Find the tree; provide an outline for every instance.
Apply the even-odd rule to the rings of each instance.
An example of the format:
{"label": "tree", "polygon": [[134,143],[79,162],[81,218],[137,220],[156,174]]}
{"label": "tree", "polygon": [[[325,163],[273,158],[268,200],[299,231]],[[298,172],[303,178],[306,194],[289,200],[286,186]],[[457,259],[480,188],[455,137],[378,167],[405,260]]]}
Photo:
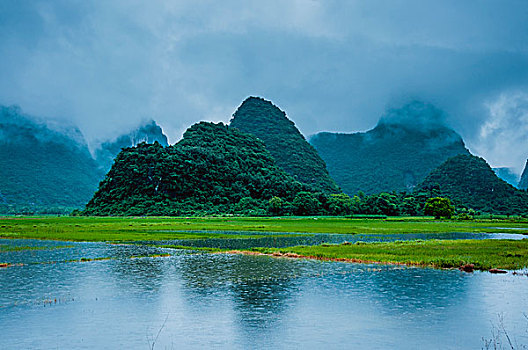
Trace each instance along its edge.
{"label": "tree", "polygon": [[320,210],[321,204],[317,198],[312,193],[308,192],[300,191],[296,196],[293,201],[293,205],[295,214],[300,216],[313,215],[318,215]]}
{"label": "tree", "polygon": [[270,214],[274,215],[278,215],[282,214],[283,208],[283,201],[280,197],[274,196],[269,201],[268,210]]}
{"label": "tree", "polygon": [[449,218],[455,213],[455,209],[451,202],[449,198],[435,197],[427,200],[424,209],[424,215],[431,215],[438,219],[442,217]]}
{"label": "tree", "polygon": [[400,209],[400,213],[404,215],[408,215],[413,216],[419,215],[419,205],[414,197],[410,196],[404,198],[399,207]]}
{"label": "tree", "polygon": [[367,214],[372,214],[377,215],[381,214],[391,216],[395,216],[399,214],[398,207],[398,198],[393,194],[385,193],[381,193],[376,195],[371,195],[366,198],[365,205],[365,210]]}
{"label": "tree", "polygon": [[352,199],[348,195],[344,194],[331,194],[328,198],[326,204],[330,215],[347,215],[351,213],[352,205]]}

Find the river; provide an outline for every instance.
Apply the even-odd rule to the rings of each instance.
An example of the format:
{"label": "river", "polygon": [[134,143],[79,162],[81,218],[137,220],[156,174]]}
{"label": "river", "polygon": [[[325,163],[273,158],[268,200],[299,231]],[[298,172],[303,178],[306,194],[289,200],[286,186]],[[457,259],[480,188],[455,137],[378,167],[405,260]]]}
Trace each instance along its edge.
{"label": "river", "polygon": [[[189,349],[220,348],[243,349],[481,349],[499,328],[503,328],[517,345],[528,345],[528,320],[524,315],[528,310],[528,276],[511,274],[495,275],[485,272],[464,273],[457,270],[444,270],[386,265],[373,265],[253,256],[200,253],[141,245],[121,245],[24,240],[1,240],[0,244],[11,247],[34,247],[39,249],[1,252],[0,261],[21,264],[0,269],[0,322],[2,326],[1,349]],[[131,257],[169,253],[169,257]],[[79,262],[81,258],[110,258],[103,260]]]}

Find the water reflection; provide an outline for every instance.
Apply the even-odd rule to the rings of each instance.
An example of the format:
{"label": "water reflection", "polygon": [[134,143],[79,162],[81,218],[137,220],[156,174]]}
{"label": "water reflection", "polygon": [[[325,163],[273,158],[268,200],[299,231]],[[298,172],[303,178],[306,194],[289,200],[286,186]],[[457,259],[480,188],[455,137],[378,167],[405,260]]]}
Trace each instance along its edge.
{"label": "water reflection", "polygon": [[[0,269],[0,321],[5,336],[0,340],[0,348],[148,348],[147,336],[155,336],[168,315],[167,321],[156,344],[158,349],[171,348],[339,348],[348,347],[378,349],[395,348],[459,349],[483,347],[482,337],[487,336],[499,312],[505,315],[510,336],[525,345],[526,321],[522,315],[528,304],[528,278],[509,274],[499,276],[486,273],[464,274],[460,272],[382,265],[369,265],[267,257],[220,254],[190,254],[186,251],[173,250],[170,258],[128,258],[140,252],[154,253],[165,251],[157,248],[100,244],[78,244],[67,256],[114,256],[113,260],[47,264],[31,264]],[[28,261],[39,261],[50,252],[36,251],[27,258],[17,257]],[[58,298],[58,303],[42,304],[43,299]]]}
{"label": "water reflection", "polygon": [[362,283],[361,289],[369,292],[371,302],[379,306],[381,312],[392,313],[396,312],[409,313],[418,313],[425,309],[436,308],[442,309],[455,306],[466,298],[468,278],[460,271],[445,271],[428,268],[399,268],[383,266],[375,269],[373,273],[363,274],[359,283]]}
{"label": "water reflection", "polygon": [[445,240],[468,239],[509,239],[518,240],[526,238],[523,235],[510,233],[463,233],[457,232],[402,234],[338,234],[320,233],[310,234],[288,233],[274,233],[236,232],[221,232],[225,234],[241,234],[254,236],[250,238],[217,238],[185,240],[173,240],[157,242],[138,242],[138,244],[151,244],[172,245],[194,247],[206,247],[224,249],[249,249],[255,247],[276,247],[280,248],[301,245],[319,245],[325,243],[336,244],[340,244],[346,241],[352,243],[360,241],[367,242],[386,242],[416,240],[427,240],[434,239]]}
{"label": "water reflection", "polygon": [[112,270],[109,275],[116,280],[120,288],[126,288],[130,290],[134,290],[137,293],[141,293],[145,292],[152,293],[159,291],[163,283],[163,277],[166,265],[163,259],[141,258],[135,258],[131,259],[117,259],[112,265]]}
{"label": "water reflection", "polygon": [[196,300],[197,295],[203,298],[209,298],[221,295],[228,295],[233,303],[234,316],[237,327],[237,338],[244,344],[244,348],[258,348],[257,344],[261,342],[269,342],[276,332],[278,325],[296,296],[298,291],[299,278],[303,273],[300,265],[291,263],[282,259],[275,259],[264,256],[246,256],[222,254],[211,255],[206,254],[198,256],[186,256],[178,265],[186,288],[188,300]]}

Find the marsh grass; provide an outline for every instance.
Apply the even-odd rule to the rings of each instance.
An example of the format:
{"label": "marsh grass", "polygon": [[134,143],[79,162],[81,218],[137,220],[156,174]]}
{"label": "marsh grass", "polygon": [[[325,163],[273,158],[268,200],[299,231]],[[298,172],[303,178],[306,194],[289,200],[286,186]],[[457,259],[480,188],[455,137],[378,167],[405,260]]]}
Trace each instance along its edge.
{"label": "marsh grass", "polygon": [[[250,239],[266,237],[266,232],[270,232],[269,236],[275,236],[279,233],[323,233],[378,234],[435,233],[450,232],[488,233],[504,232],[522,234],[528,234],[528,222],[517,219],[499,219],[475,221],[434,220],[430,218],[412,218],[404,217],[384,219],[353,219],[341,217],[294,217],[266,218],[210,217],[206,218],[130,217],[8,217],[0,219],[0,238],[22,238],[67,241],[103,241],[116,243],[140,241],[153,243],[170,240],[200,240],[213,238],[226,239]],[[428,240],[420,241],[345,244],[339,245],[325,244],[317,246],[300,246],[288,248],[256,248],[252,250],[267,253],[292,253],[314,258],[327,259],[345,259],[353,261],[396,263],[444,268],[451,268],[473,263],[476,269],[486,270],[491,268],[508,269],[521,269],[528,266],[528,240],[515,241],[511,240]],[[224,249],[161,245],[167,248],[188,249],[207,252],[227,251]],[[25,249],[29,247],[13,248],[6,248],[0,245],[0,249]],[[243,231],[265,233],[257,235],[249,234]]]}
{"label": "marsh grass", "polygon": [[472,264],[479,270],[487,270],[494,268],[514,270],[528,267],[528,240],[515,241],[511,240],[430,240],[426,241],[405,241],[374,243],[359,242],[355,244],[343,245],[300,246],[285,248],[255,248],[254,250],[267,254],[279,253],[284,254],[291,253],[310,258],[334,260],[342,259],[350,261],[392,263],[425,266],[440,268],[457,268],[463,265]]}
{"label": "marsh grass", "polygon": [[430,218],[418,218],[398,217],[386,219],[353,219],[341,217],[291,217],[269,218],[224,217],[187,218],[157,217],[0,217],[0,238],[22,238],[45,239],[65,241],[111,241],[115,242],[138,241],[152,241],[186,239],[229,238],[256,238],[250,235],[225,234],[217,231],[253,232],[320,233],[373,234],[439,233],[444,232],[455,232],[488,233],[505,232],[509,228],[517,228],[509,233],[528,234],[528,222],[519,222],[515,220],[449,221],[434,220]]}

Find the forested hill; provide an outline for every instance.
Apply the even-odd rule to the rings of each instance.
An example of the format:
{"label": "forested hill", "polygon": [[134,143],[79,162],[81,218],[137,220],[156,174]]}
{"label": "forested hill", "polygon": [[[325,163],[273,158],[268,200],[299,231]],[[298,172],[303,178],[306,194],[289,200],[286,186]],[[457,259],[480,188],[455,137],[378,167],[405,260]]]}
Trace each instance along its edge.
{"label": "forested hill", "polygon": [[528,188],[528,159],[526,163],[526,164],[521,176],[518,186],[519,189],[527,190]]}
{"label": "forested hill", "polygon": [[265,147],[262,141],[253,136],[222,124],[201,122],[192,126],[185,132],[181,141],[172,146],[164,147],[159,144],[141,144],[136,147],[128,148],[119,153],[111,169],[101,183],[99,189],[87,205],[84,213],[91,215],[182,215],[202,213],[213,214],[239,212],[255,215],[266,211],[271,198],[276,196],[285,202],[292,201],[296,194],[303,189],[303,185],[281,170]]}
{"label": "forested hill", "polygon": [[443,124],[443,112],[429,104],[415,101],[397,109],[389,110],[374,129],[364,133],[347,134],[323,132],[312,136],[310,141],[326,163],[330,174],[346,194],[353,195],[361,191],[368,194],[396,191],[412,191],[414,187],[424,179],[427,174],[450,157],[460,154],[469,154],[460,135]]}
{"label": "forested hill", "polygon": [[442,196],[451,198],[458,207],[464,207],[491,213],[504,214],[528,214],[528,193],[517,189],[500,179],[496,175],[484,159],[470,155],[459,155],[449,159],[429,174],[426,178],[418,187],[420,191],[428,192],[430,196]]}
{"label": "forested hill", "polygon": [[230,126],[255,136],[262,140],[268,150],[274,158],[277,165],[300,181],[311,186],[315,190],[330,193],[337,193],[341,192],[335,182],[328,173],[325,163],[314,148],[308,143],[292,121],[288,119],[285,113],[269,101],[256,97],[248,97],[241,105],[234,114],[230,122]]}
{"label": "forested hill", "polygon": [[75,208],[82,208],[91,197],[97,188],[97,184],[104,174],[98,170],[98,166],[91,156],[81,133],[75,128],[65,129],[57,131],[38,121],[33,117],[26,115],[17,107],[0,107],[0,213],[52,213],[69,212]]}
{"label": "forested hill", "polygon": [[163,146],[168,146],[168,141],[160,126],[155,121],[150,120],[126,134],[122,135],[111,141],[107,141],[101,144],[99,148],[97,149],[95,157],[100,166],[104,170],[105,174],[110,168],[116,155],[120,152],[122,148],[135,146],[142,142],[149,143],[159,142]]}

